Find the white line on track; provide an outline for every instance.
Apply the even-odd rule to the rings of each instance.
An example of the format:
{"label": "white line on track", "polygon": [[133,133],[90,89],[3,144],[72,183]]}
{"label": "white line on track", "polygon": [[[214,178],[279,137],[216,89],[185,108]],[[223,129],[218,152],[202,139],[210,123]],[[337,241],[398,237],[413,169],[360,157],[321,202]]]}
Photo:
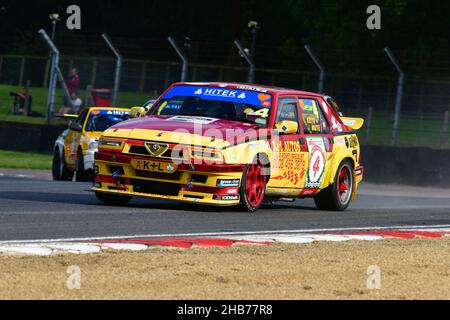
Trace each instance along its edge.
{"label": "white line on track", "polygon": [[258,231],[217,232],[207,233],[190,233],[168,234],[158,234],[136,235],[112,236],[77,238],[44,239],[30,240],[18,240],[0,241],[0,244],[16,244],[25,243],[29,244],[36,243],[71,242],[85,241],[108,240],[134,239],[145,238],[156,238],[179,237],[213,237],[247,235],[281,235],[301,233],[305,234],[321,232],[336,232],[347,231],[388,230],[393,229],[397,230],[401,229],[406,230],[426,230],[430,231],[434,229],[450,229],[450,225],[434,225],[426,226],[420,225],[422,226],[392,226],[386,227],[378,226],[374,227],[342,228],[303,229],[293,230],[280,230]]}

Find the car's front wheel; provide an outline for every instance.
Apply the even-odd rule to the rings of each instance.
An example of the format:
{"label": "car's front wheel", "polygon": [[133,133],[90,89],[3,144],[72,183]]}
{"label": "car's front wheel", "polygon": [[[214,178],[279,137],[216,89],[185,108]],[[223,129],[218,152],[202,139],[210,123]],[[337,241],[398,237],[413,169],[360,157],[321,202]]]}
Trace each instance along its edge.
{"label": "car's front wheel", "polygon": [[132,198],[132,196],[125,196],[113,194],[97,192],[95,192],[96,197],[101,201],[107,204],[118,205],[123,205],[128,203]]}
{"label": "car's front wheel", "polygon": [[73,175],[74,173],[67,168],[64,158],[61,155],[61,151],[57,148],[56,147],[53,155],[52,168],[52,174],[53,180],[58,181],[70,181],[73,179]]}
{"label": "car's front wheel", "polygon": [[261,160],[258,158],[252,163],[247,165],[246,169],[244,170],[240,192],[241,203],[240,207],[245,211],[250,212],[255,212],[261,205],[265,196],[267,180],[267,175],[264,174],[264,166]]}
{"label": "car's front wheel", "polygon": [[92,180],[92,177],[91,170],[86,170],[84,164],[84,159],[83,154],[81,149],[79,149],[77,153],[76,164],[75,176],[75,180],[78,182],[84,182]]}
{"label": "car's front wheel", "polygon": [[339,166],[335,176],[334,183],[318,193],[314,198],[315,203],[317,208],[321,210],[343,211],[350,205],[353,188],[353,167],[350,161],[345,160]]}

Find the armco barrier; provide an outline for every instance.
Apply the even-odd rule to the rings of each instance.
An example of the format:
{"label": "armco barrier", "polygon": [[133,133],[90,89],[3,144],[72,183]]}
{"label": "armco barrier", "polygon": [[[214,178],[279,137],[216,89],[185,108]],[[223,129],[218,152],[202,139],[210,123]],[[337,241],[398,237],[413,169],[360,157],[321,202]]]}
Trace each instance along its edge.
{"label": "armco barrier", "polygon": [[361,161],[365,168],[364,179],[366,181],[378,183],[392,183],[427,186],[450,187],[450,150],[438,150],[427,148],[399,148],[383,146],[361,146]]}
{"label": "armco barrier", "polygon": [[0,149],[9,150],[48,154],[52,153],[54,143],[59,134],[63,132],[67,127],[67,125],[63,126],[51,126],[32,124],[12,122],[0,122]]}
{"label": "armco barrier", "polygon": [[[397,148],[385,146],[361,146],[362,154],[361,161],[365,168],[364,177],[364,181],[379,183],[394,183],[414,185],[431,186],[450,187],[450,150],[437,150],[426,148]],[[55,126],[37,125],[9,122],[0,122],[0,149],[20,151],[24,151],[49,154],[52,153],[54,142],[60,133],[68,127],[66,126]]]}

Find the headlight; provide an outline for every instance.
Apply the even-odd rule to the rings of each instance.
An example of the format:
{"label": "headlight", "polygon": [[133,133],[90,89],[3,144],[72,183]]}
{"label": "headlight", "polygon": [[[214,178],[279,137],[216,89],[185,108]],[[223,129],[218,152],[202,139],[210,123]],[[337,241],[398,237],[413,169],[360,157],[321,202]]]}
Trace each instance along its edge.
{"label": "headlight", "polygon": [[210,159],[221,160],[222,158],[222,156],[220,152],[217,152],[210,149],[204,149],[202,150],[193,150],[192,152],[192,156],[193,158],[204,159]]}
{"label": "headlight", "polygon": [[214,164],[223,163],[223,158],[222,153],[213,149],[208,149],[204,148],[206,149],[199,149],[191,150],[191,161],[196,164],[202,164],[200,163],[210,164]]}
{"label": "headlight", "polygon": [[100,147],[112,149],[121,149],[123,144],[123,142],[119,140],[100,139],[99,144],[98,142],[98,147]]}

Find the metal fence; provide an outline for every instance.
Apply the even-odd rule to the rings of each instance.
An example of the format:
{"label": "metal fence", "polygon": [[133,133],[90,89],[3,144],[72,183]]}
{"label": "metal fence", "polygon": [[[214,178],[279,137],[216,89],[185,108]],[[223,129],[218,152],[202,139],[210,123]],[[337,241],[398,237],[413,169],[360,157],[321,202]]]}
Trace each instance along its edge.
{"label": "metal fence", "polygon": [[[368,144],[390,144],[397,79],[390,68],[386,73],[391,76],[365,75],[339,72],[335,73],[331,72],[326,75],[324,91],[335,98],[343,107],[347,114],[366,117],[366,125],[361,134],[363,141]],[[414,77],[407,75],[404,86],[403,103],[398,136],[398,145],[429,146],[436,148],[450,148],[450,138],[448,122],[448,110],[450,110],[450,79]],[[125,106],[140,105],[148,99],[156,97],[172,82],[179,81],[181,72],[180,62],[124,59],[123,64],[120,91],[118,99],[119,105]],[[31,82],[34,110],[46,113],[46,90],[49,74],[49,56],[2,55],[0,59],[0,119],[7,113],[11,100],[6,91],[11,87],[23,86],[27,81]],[[114,58],[66,56],[61,57],[60,67],[63,73],[67,73],[73,65],[79,69],[82,88],[92,85],[97,88],[113,88],[116,62]],[[309,91],[318,91],[318,72],[255,68],[255,83],[287,87]],[[247,66],[213,65],[190,63],[187,81],[227,81],[246,82],[248,75]],[[60,89],[57,93],[57,101],[62,101],[63,94]]]}

